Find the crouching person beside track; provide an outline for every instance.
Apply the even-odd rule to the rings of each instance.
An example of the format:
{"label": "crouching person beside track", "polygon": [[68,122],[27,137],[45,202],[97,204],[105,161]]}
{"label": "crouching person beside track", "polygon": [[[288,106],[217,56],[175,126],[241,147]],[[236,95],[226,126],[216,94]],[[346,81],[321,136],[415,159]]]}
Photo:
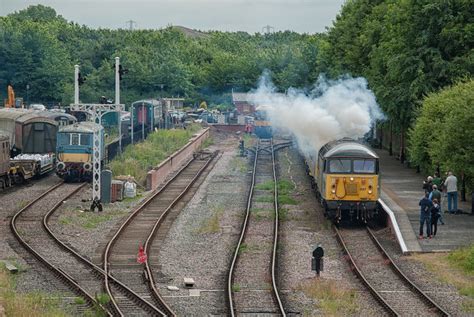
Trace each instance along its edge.
{"label": "crouching person beside track", "polygon": [[428,238],[431,238],[431,209],[433,205],[432,201],[429,198],[429,193],[426,193],[424,197],[420,200],[419,204],[420,208],[420,223],[419,238],[423,240],[423,228],[425,223],[426,223],[426,227],[427,235]]}

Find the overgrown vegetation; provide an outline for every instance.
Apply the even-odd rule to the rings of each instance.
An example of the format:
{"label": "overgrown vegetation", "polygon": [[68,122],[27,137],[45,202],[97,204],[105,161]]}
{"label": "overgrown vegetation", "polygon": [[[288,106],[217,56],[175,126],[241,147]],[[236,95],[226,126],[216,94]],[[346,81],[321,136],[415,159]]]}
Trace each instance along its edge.
{"label": "overgrown vegetation", "polygon": [[322,310],[323,315],[328,316],[341,316],[352,315],[357,312],[359,307],[357,301],[358,298],[355,290],[345,287],[335,280],[314,279],[304,283],[300,287],[301,289],[307,296],[316,300],[316,307]]}
{"label": "overgrown vegetation", "polygon": [[114,175],[132,175],[141,185],[145,184],[147,172],[155,167],[167,157],[187,143],[192,135],[199,130],[199,126],[195,125],[191,125],[185,130],[159,130],[150,134],[145,141],[137,144],[127,146],[122,156],[118,156],[110,163],[110,167]]}
{"label": "overgrown vegetation", "polygon": [[430,272],[432,272],[437,279],[445,283],[453,285],[457,288],[460,294],[466,296],[466,298],[462,303],[462,308],[465,312],[474,313],[474,243],[473,245],[445,254],[419,254],[411,256],[416,260],[423,263]]}
{"label": "overgrown vegetation", "polygon": [[100,213],[86,212],[80,212],[76,215],[60,215],[59,220],[58,220],[60,224],[67,225],[76,226],[85,229],[89,229],[89,230],[97,228],[101,224],[105,222],[109,221],[117,217],[120,217],[128,213],[124,211],[113,210],[113,211],[104,212]]}
{"label": "overgrown vegetation", "polygon": [[469,187],[474,189],[474,144],[473,140],[474,132],[474,113],[473,109],[474,101],[474,79],[467,82],[461,82],[453,86],[428,96],[423,103],[413,128],[410,132],[409,152],[411,160],[425,171],[431,173],[438,166],[445,171],[452,171],[460,178],[465,177]]}
{"label": "overgrown vegetation", "polygon": [[61,301],[59,295],[52,294],[48,294],[41,292],[33,292],[25,294],[18,293],[15,289],[16,281],[16,277],[11,275],[5,268],[4,264],[0,262],[0,301],[5,310],[6,316],[18,316],[59,317],[68,316],[71,314],[61,309]]}

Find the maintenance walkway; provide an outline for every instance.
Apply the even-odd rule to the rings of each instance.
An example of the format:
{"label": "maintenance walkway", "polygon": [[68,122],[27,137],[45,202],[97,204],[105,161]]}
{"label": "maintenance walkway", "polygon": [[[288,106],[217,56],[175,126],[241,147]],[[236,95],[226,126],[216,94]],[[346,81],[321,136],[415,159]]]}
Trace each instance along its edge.
{"label": "maintenance walkway", "polygon": [[[446,252],[470,244],[474,242],[474,216],[471,215],[471,195],[466,194],[467,202],[460,202],[460,194],[458,194],[458,208],[463,212],[455,215],[443,213],[445,225],[438,224],[438,231],[436,236],[432,239],[418,239],[419,223],[419,208],[418,204],[424,193],[422,187],[423,181],[427,176],[416,173],[415,169],[407,168],[385,150],[375,150],[380,158],[381,182],[382,190],[381,199],[393,212],[397,221],[402,236],[408,252]],[[447,209],[447,201],[442,202],[443,211]],[[458,187],[459,189],[460,180],[458,176]]]}

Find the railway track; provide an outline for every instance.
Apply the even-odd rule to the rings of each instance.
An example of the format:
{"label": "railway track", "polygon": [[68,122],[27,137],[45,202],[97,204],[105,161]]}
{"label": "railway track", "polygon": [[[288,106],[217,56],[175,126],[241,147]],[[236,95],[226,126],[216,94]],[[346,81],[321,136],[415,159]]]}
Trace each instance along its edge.
{"label": "railway track", "polygon": [[[125,316],[122,312],[115,310],[114,306],[109,304],[100,305],[96,299],[96,295],[104,293],[103,284],[105,277],[105,271],[71,248],[57,236],[53,232],[49,225],[49,220],[63,202],[83,188],[86,184],[69,184],[59,183],[49,189],[18,212],[11,220],[11,227],[15,236],[23,246],[70,287],[75,293],[84,298],[90,307],[97,307],[109,316]],[[109,277],[110,281],[119,289],[123,297],[128,298],[130,308],[135,312],[140,312],[145,315],[156,312],[156,308],[131,290],[125,285],[113,277]]]}
{"label": "railway track", "polygon": [[107,313],[107,309],[98,303],[95,298],[96,294],[100,293],[101,285],[96,282],[97,276],[90,268],[84,265],[68,252],[63,249],[55,242],[51,243],[52,238],[44,225],[45,218],[48,213],[55,210],[61,205],[64,200],[73,195],[82,188],[85,184],[70,184],[58,183],[44,192],[16,213],[11,220],[10,225],[13,233],[17,240],[32,254],[75,292],[75,293],[84,298],[89,306],[95,306]]}
{"label": "railway track", "polygon": [[[169,213],[204,172],[217,154],[216,153],[199,154],[184,166],[158,190],[141,204],[118,229],[107,245],[103,256],[104,268],[108,276],[114,276],[121,280],[132,289],[143,296],[150,296],[159,311],[155,315],[170,316],[176,316],[160,295],[155,283],[154,275],[150,263],[150,251],[155,236]],[[126,304],[116,294],[115,288],[110,285],[108,277],[105,282],[105,288],[117,310],[122,310]],[[147,261],[143,264],[137,263],[137,254],[140,246],[143,246],[147,255]]]}
{"label": "railway track", "polygon": [[[278,197],[273,140],[260,140],[256,148],[253,167],[252,180],[249,192],[245,216],[240,236],[228,274],[227,281],[227,298],[229,310],[232,317],[238,314],[258,314],[286,316],[278,291],[276,280],[276,256],[278,241]],[[263,266],[262,263],[269,263]]]}
{"label": "railway track", "polygon": [[436,303],[424,292],[419,288],[401,271],[378,241],[373,233],[368,227],[364,228],[338,229],[335,226],[336,235],[346,254],[352,268],[375,298],[391,316],[451,316],[443,308]]}

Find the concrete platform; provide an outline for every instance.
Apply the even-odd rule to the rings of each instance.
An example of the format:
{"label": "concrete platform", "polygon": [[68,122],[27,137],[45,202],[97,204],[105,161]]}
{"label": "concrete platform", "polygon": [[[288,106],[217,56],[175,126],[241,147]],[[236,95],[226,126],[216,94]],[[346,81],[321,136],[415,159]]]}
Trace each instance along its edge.
{"label": "concrete platform", "polygon": [[[445,225],[438,224],[438,231],[435,238],[418,240],[419,220],[419,208],[418,204],[424,193],[422,186],[425,175],[417,174],[415,170],[406,167],[393,157],[388,155],[388,151],[382,150],[375,150],[380,157],[381,184],[382,188],[381,200],[393,211],[406,247],[406,251],[402,247],[402,251],[408,252],[444,252],[452,250],[456,248],[474,243],[474,216],[470,216],[471,210],[470,194],[467,202],[460,202],[460,195],[458,195],[458,208],[464,212],[463,214],[453,215],[445,213],[443,215]],[[447,201],[441,204],[445,211],[447,208]]]}

